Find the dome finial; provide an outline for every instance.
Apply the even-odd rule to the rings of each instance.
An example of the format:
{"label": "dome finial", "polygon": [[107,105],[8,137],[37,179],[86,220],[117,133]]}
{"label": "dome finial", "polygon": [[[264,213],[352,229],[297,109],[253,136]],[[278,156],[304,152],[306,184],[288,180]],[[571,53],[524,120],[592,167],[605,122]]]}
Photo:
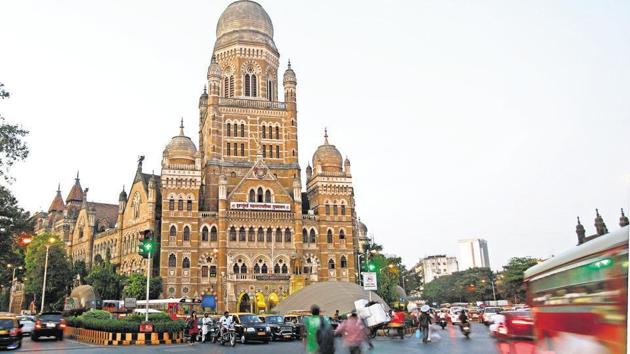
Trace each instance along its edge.
{"label": "dome finial", "polygon": [[289,58],[288,61],[288,69],[291,69],[291,63]]}
{"label": "dome finial", "polygon": [[[61,192],[60,187],[60,182],[58,182],[58,186],[57,191],[59,194]],[[623,214],[623,208],[622,210],[622,216]]]}
{"label": "dome finial", "polygon": [[204,84],[203,94],[206,95],[207,95],[207,85]]}
{"label": "dome finial", "polygon": [[181,117],[180,124],[180,136],[184,136],[184,130],[183,117]]}
{"label": "dome finial", "polygon": [[327,127],[325,127],[325,134],[324,136],[325,140],[325,144],[329,144],[328,139]]}
{"label": "dome finial", "polygon": [[77,172],[76,176],[75,181],[79,181],[79,170],[77,170]]}

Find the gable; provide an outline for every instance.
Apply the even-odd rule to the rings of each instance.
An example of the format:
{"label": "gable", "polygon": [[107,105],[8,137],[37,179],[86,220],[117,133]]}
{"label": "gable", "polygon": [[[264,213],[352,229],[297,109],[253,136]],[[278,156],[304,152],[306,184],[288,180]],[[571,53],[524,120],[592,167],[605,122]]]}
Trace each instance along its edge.
{"label": "gable", "polygon": [[264,197],[268,190],[271,195],[271,199],[273,203],[291,204],[294,200],[288,191],[281,185],[277,179],[271,172],[262,159],[259,159],[234,188],[227,197],[228,202],[249,202],[249,195],[252,190],[257,194],[260,189],[263,194],[263,202],[265,201]]}
{"label": "gable", "polygon": [[[128,195],[128,199],[123,213],[123,221],[125,225],[141,220],[149,214],[147,210],[148,206],[148,196],[144,186],[144,182],[139,180],[134,183]],[[138,204],[136,207],[136,202]]]}

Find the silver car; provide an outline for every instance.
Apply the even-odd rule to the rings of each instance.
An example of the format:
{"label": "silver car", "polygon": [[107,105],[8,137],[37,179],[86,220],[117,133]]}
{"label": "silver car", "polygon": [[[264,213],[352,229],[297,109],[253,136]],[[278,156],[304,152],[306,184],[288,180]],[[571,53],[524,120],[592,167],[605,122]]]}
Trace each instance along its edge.
{"label": "silver car", "polygon": [[19,322],[22,326],[21,331],[22,329],[22,334],[23,336],[27,336],[31,334],[34,328],[35,324],[35,320],[33,316],[27,316],[23,315],[17,317]]}

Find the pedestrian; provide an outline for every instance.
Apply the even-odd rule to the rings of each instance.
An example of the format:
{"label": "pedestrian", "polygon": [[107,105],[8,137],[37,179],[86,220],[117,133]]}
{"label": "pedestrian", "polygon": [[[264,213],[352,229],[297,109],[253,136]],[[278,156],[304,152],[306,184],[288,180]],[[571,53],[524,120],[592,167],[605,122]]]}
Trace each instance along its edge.
{"label": "pedestrian", "polygon": [[330,354],[334,353],[334,341],[333,344],[332,352],[330,351],[328,337],[324,341],[323,334],[329,334],[324,331],[332,331],[329,321],[320,315],[320,308],[316,305],[311,305],[311,316],[304,317],[304,327],[306,334],[303,338],[306,354]]}
{"label": "pedestrian", "polygon": [[188,332],[190,337],[190,343],[192,346],[195,342],[197,338],[196,338],[198,334],[197,319],[196,313],[193,311],[191,315],[187,321]]}
{"label": "pedestrian", "polygon": [[340,324],[335,331],[336,335],[342,334],[343,336],[345,346],[349,349],[350,354],[361,354],[361,344],[365,341],[366,335],[366,329],[362,322],[359,319],[355,311],[353,311],[348,319],[347,319]]}
{"label": "pedestrian", "polygon": [[208,335],[209,329],[212,324],[212,320],[209,316],[208,313],[205,313],[204,316],[201,321],[202,327],[202,343],[206,343],[206,336]]}
{"label": "pedestrian", "polygon": [[429,306],[425,305],[424,304],[421,308],[421,313],[418,320],[419,324],[419,328],[422,333],[422,339],[423,343],[428,343],[426,342],[430,341],[429,336],[429,326],[431,323],[431,318],[429,314]]}

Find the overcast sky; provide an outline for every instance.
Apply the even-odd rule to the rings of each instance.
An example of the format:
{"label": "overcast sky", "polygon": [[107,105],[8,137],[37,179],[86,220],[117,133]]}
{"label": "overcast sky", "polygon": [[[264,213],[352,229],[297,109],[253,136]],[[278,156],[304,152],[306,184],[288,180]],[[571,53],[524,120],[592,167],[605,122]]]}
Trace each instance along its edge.
{"label": "overcast sky", "polygon": [[[499,268],[512,256],[547,257],[576,244],[575,217],[581,215],[589,234],[593,232],[594,209],[598,206],[610,230],[618,229],[619,209],[630,204],[630,1],[505,1],[276,1],[260,1],[271,17],[284,72],[289,57],[298,79],[299,158],[303,169],[322,140],[324,127],[328,127],[331,142],[351,159],[358,213],[377,241],[412,265],[422,256],[434,254],[457,255],[457,239],[478,237],[487,239],[492,268]],[[22,205],[30,211],[48,208],[59,181],[65,198],[78,169],[91,201],[116,203],[120,189],[131,184],[138,154],[146,154],[145,171],[159,173],[162,150],[176,131],[183,115],[187,133],[197,142],[197,101],[203,87],[215,38],[216,21],[230,1],[127,1],[53,1],[7,0],[0,2],[0,79],[13,95],[0,103],[0,111],[10,122],[20,122],[29,132],[30,157],[11,171],[17,181],[11,186]]]}

